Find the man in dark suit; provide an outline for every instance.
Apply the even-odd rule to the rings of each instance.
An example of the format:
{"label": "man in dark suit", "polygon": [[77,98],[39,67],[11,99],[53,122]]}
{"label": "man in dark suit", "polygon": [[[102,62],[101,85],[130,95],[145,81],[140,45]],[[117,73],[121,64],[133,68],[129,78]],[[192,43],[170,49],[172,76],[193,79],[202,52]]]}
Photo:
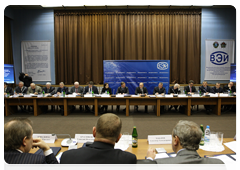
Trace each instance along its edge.
{"label": "man in dark suit", "polygon": [[[181,93],[180,89],[180,85],[176,83],[175,85],[170,87],[169,90],[169,94],[180,94]],[[167,110],[171,110],[172,108],[173,106],[177,112],[178,106],[179,105],[171,105],[169,109]]]}
{"label": "man in dark suit", "polygon": [[[57,92],[55,92],[55,88],[51,86],[51,83],[49,82],[47,82],[45,87],[41,88],[43,89],[41,90],[45,92],[45,96],[52,95],[53,95]],[[42,106],[43,110],[46,112],[48,112],[48,106]],[[51,111],[55,110],[54,109],[54,105],[51,105]]]}
{"label": "man in dark suit", "polygon": [[[199,91],[201,94],[206,93],[204,94],[209,94],[211,92],[211,88],[207,85],[207,81],[203,81],[202,86],[199,87]],[[210,114],[210,110],[211,106],[209,105],[204,105],[205,109],[206,109],[206,113],[209,115]]]}
{"label": "man in dark suit", "polygon": [[[61,82],[60,81],[59,86],[57,90],[57,95],[60,95],[58,96],[62,95],[63,92],[65,92],[65,95],[69,94],[68,89],[68,87],[65,87],[63,82]],[[59,105],[61,114],[63,117],[64,113],[64,106],[63,105]]]}
{"label": "man in dark suit", "polygon": [[157,87],[154,88],[153,93],[153,94],[158,95],[159,94],[164,95],[166,92],[165,88],[163,87],[163,83],[160,82]]}
{"label": "man in dark suit", "polygon": [[213,94],[218,93],[223,93],[223,89],[220,87],[220,83],[216,83],[214,87],[211,89],[211,93],[215,93]]}
{"label": "man in dark suit", "polygon": [[[84,90],[84,94],[93,94],[91,93],[95,94],[99,94],[98,88],[95,86],[94,85],[93,81],[90,81],[88,84],[88,86],[85,86]],[[88,105],[85,105],[85,108],[86,112],[90,112],[94,113],[94,111],[95,107],[93,105],[92,110],[91,112],[90,109]]]}
{"label": "man in dark suit", "polygon": [[[124,95],[125,94],[129,94],[129,90],[125,83],[126,82],[121,82],[121,86],[119,87],[118,88],[116,94]],[[120,108],[120,107],[118,104],[116,109],[117,111],[118,113]],[[122,110],[125,112],[126,110],[126,108]]]}
{"label": "man in dark suit", "polygon": [[[74,94],[73,93],[77,95],[79,95],[83,94],[83,90],[84,90],[82,86],[79,86],[79,82],[75,82],[74,85],[75,86],[72,86],[70,90],[70,94]],[[72,107],[72,111],[74,111],[76,109],[74,105]],[[80,111],[82,111],[82,105],[80,105]]]}
{"label": "man in dark suit", "polygon": [[4,83],[4,96],[8,94],[6,93],[9,93],[9,95],[13,95],[13,91],[11,87],[8,87],[8,85],[5,81]]}
{"label": "man in dark suit", "polygon": [[[6,162],[6,163],[13,164],[57,164],[58,162],[49,146],[41,139],[39,138],[35,139],[34,140],[32,136],[33,134],[32,123],[29,119],[17,118],[19,119],[14,119],[8,122],[4,125],[4,158]],[[37,155],[29,153],[29,152],[32,147],[38,147],[43,150],[45,156],[41,155]]]}
{"label": "man in dark suit", "polygon": [[[135,95],[141,94],[142,95],[147,95],[148,93],[147,88],[143,86],[145,85],[143,83],[139,83],[139,87],[136,87],[135,91]],[[147,113],[148,109],[146,104],[145,107],[145,113]],[[135,111],[138,112],[138,107],[136,104],[135,109]]]}
{"label": "man in dark suit", "polygon": [[191,80],[189,82],[189,86],[185,86],[184,89],[185,93],[189,94],[193,94],[198,91],[196,89],[194,85],[193,87],[194,82],[195,81]]}
{"label": "man in dark suit", "polygon": [[114,149],[114,145],[118,142],[122,135],[120,132],[121,132],[122,124],[121,119],[116,115],[111,113],[107,113],[101,116],[100,116],[95,127],[93,127],[93,136],[95,137],[94,142],[94,143],[88,146],[79,148],[79,149],[70,150],[63,152],[60,161],[61,164],[135,164],[137,160],[135,155],[129,152],[123,151],[119,149]]}
{"label": "man in dark suit", "polygon": [[24,84],[21,80],[18,85],[15,89],[15,93],[20,95],[24,95],[27,94],[28,89],[25,85],[24,87]]}
{"label": "man in dark suit", "polygon": [[226,84],[223,88],[223,91],[226,92],[230,91],[231,89],[232,91],[232,93],[236,93],[236,87],[235,87],[233,82],[229,82],[227,86]]}
{"label": "man in dark suit", "polygon": [[148,152],[147,153],[147,159],[154,160],[159,164],[224,164],[221,160],[212,158],[208,158],[200,157],[197,151],[199,149],[199,145],[202,137],[202,133],[203,133],[199,126],[195,123],[191,121],[184,120],[180,120],[177,124],[173,129],[172,134],[172,147],[173,151],[177,154],[176,157],[165,158],[159,159],[155,159],[156,154],[152,148],[149,148]]}

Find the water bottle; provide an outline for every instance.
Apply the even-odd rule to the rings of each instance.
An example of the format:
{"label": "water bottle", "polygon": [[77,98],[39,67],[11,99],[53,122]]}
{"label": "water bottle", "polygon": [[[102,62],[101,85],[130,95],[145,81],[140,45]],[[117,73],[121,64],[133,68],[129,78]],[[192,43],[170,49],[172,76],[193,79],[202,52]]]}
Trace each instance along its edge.
{"label": "water bottle", "polygon": [[208,145],[210,142],[210,134],[211,134],[209,125],[207,125],[205,131],[204,141],[205,145]]}
{"label": "water bottle", "polygon": [[201,93],[199,89],[198,92],[200,97],[201,97]]}
{"label": "water bottle", "polygon": [[65,90],[63,90],[63,97],[65,97]]}
{"label": "water bottle", "polygon": [[44,98],[45,96],[45,91],[43,89],[42,94]]}
{"label": "water bottle", "polygon": [[228,96],[230,96],[230,90],[228,90]]}
{"label": "water bottle", "polygon": [[232,96],[232,90],[230,88],[230,96]]}
{"label": "water bottle", "polygon": [[10,95],[8,91],[7,93],[7,97],[11,96]]}
{"label": "water bottle", "polygon": [[107,94],[107,90],[105,90],[105,94]]}

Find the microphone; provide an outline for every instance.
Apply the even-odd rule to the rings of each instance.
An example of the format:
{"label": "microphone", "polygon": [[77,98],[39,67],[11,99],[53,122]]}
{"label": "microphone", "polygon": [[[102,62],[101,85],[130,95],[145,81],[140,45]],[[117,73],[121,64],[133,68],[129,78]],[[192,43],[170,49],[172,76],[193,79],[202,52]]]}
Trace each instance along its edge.
{"label": "microphone", "polygon": [[63,141],[61,143],[62,146],[67,146],[76,145],[77,144],[77,140],[76,139],[72,139],[70,135],[68,134],[57,134],[53,133],[52,136],[69,136],[69,138],[63,139]]}

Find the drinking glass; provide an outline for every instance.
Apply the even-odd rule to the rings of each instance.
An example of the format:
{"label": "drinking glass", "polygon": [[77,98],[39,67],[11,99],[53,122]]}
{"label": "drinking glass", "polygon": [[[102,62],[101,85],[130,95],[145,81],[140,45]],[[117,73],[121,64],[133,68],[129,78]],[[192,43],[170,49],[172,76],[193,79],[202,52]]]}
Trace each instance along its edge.
{"label": "drinking glass", "polygon": [[223,139],[223,133],[221,132],[217,132],[217,137],[218,145],[222,145]]}

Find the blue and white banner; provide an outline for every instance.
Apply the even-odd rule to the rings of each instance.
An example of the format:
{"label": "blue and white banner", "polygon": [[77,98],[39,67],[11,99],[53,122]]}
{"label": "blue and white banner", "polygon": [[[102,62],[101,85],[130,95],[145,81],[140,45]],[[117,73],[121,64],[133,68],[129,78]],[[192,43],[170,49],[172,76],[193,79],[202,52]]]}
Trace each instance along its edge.
{"label": "blue and white banner", "polygon": [[206,57],[205,72],[205,76],[204,80],[230,80],[230,73],[231,63],[235,62],[234,61],[234,55],[235,41],[233,40],[207,40],[205,41],[206,45]]}
{"label": "blue and white banner", "polygon": [[161,81],[166,90],[168,93],[170,78],[170,60],[105,60],[103,61],[104,83],[109,83],[110,88],[112,88],[113,93],[116,94],[117,89],[121,84],[122,81],[126,83],[126,85],[129,89],[129,93],[131,94],[135,94],[135,90],[137,86],[138,87],[140,82],[144,83],[144,87],[146,87],[148,91],[149,94],[153,94],[154,87],[158,86],[158,85]]}
{"label": "blue and white banner", "polygon": [[22,67],[22,72],[26,73],[30,76],[31,76],[33,81],[51,81],[51,77],[50,60],[50,41],[22,41],[21,44]]}

